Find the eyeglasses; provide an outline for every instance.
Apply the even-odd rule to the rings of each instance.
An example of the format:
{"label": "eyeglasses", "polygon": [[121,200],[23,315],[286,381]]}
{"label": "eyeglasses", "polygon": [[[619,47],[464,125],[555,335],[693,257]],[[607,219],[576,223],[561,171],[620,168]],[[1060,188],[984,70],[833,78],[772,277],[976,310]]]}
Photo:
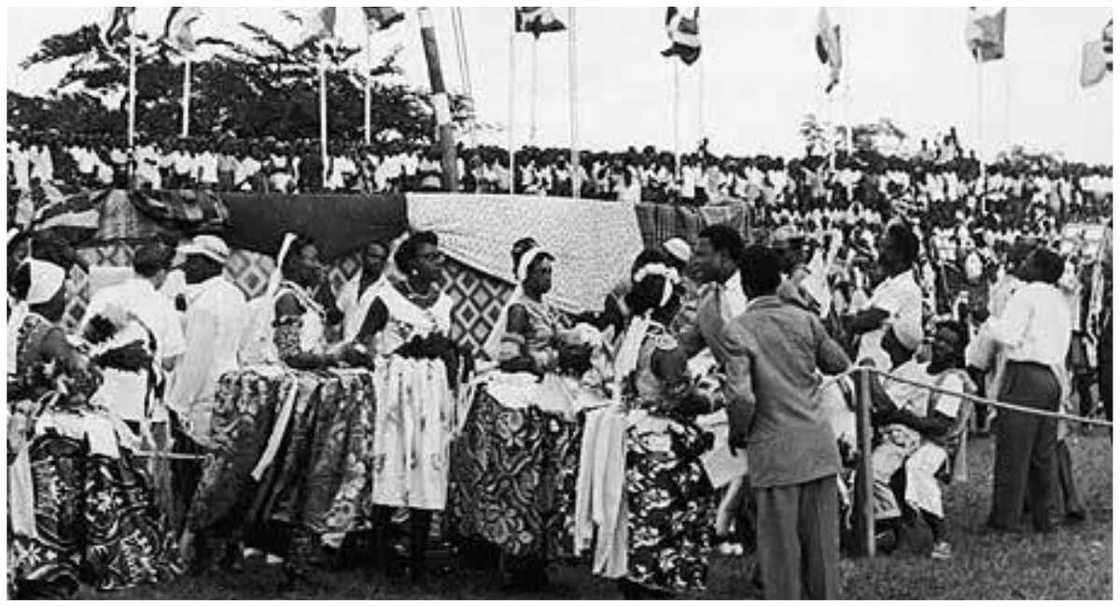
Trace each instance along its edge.
{"label": "eyeglasses", "polygon": [[434,262],[438,263],[443,261],[445,256],[442,252],[436,252],[423,254],[418,256],[422,260]]}

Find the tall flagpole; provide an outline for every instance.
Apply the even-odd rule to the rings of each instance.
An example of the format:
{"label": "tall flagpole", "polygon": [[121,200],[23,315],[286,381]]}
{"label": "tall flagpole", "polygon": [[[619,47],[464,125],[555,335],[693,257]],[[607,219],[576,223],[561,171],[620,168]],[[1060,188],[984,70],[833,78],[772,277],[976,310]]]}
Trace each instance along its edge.
{"label": "tall flagpole", "polygon": [[532,49],[531,82],[530,128],[529,141],[530,145],[535,145],[537,133],[537,111],[539,67],[539,36],[534,34]]}
{"label": "tall flagpole", "polygon": [[577,200],[580,196],[581,183],[580,178],[578,123],[578,104],[577,85],[578,81],[575,7],[569,7],[568,11],[569,75],[570,113],[571,177],[572,197]]}
{"label": "tall flagpole", "polygon": [[371,113],[371,74],[373,66],[372,45],[372,34],[367,20],[366,27],[366,65],[364,83],[364,138],[365,144],[369,145],[372,140]]}
{"label": "tall flagpole", "polygon": [[984,119],[983,104],[984,91],[983,82],[983,64],[981,51],[978,48],[975,53],[976,57],[977,83],[977,146],[976,155],[979,166],[979,183],[980,191],[978,197],[980,208],[982,212],[986,211],[986,204],[985,200],[986,188],[985,177],[986,171],[983,157],[984,141],[984,132],[983,123]]}
{"label": "tall flagpole", "polygon": [[509,63],[508,76],[509,80],[508,101],[507,141],[509,162],[509,192],[512,196],[515,191],[516,172],[515,167],[515,133],[514,129],[516,89],[515,85],[516,65],[515,46],[516,30],[516,13],[514,8],[511,12],[512,21],[509,37]]}
{"label": "tall flagpole", "polygon": [[699,141],[704,139],[706,133],[705,116],[705,73],[704,66],[705,62],[703,57],[699,57],[697,66],[698,74],[698,135],[697,140]]}
{"label": "tall flagpole", "polygon": [[328,131],[327,124],[327,86],[325,45],[320,40],[319,55],[319,70],[320,110],[319,114],[321,147],[322,171],[322,175],[323,183],[326,183],[329,169],[328,146],[327,136]]}
{"label": "tall flagpole", "polygon": [[680,164],[681,160],[680,141],[679,109],[680,103],[680,62],[676,56],[669,58],[673,65],[673,101],[672,105],[673,119],[673,146],[678,178],[682,176],[682,172]]}
{"label": "tall flagpole", "polygon": [[189,137],[190,98],[191,84],[191,58],[185,55],[183,80],[182,117],[181,137],[185,138]]}
{"label": "tall flagpole", "polygon": [[134,8],[128,16],[129,40],[129,67],[128,82],[129,90],[127,142],[129,153],[128,171],[129,175],[129,185],[133,183],[135,167],[135,146],[136,102],[136,56],[137,52],[135,38],[136,9]]}

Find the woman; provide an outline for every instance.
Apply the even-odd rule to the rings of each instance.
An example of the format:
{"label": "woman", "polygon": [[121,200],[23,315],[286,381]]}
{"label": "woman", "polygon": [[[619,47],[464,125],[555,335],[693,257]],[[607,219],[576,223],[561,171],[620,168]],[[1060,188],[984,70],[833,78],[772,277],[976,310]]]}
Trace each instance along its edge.
{"label": "woman", "polygon": [[[11,598],[71,598],[82,581],[100,590],[124,589],[138,584],[165,581],[179,573],[172,537],[154,503],[152,485],[142,466],[135,465],[107,412],[89,401],[100,383],[95,364],[71,344],[59,325],[65,308],[64,269],[50,263],[32,258],[19,267],[12,279],[21,303],[13,313],[11,339],[15,347],[9,362],[9,490],[8,497],[9,553],[8,573]],[[101,355],[118,363],[129,355],[119,348]]]}
{"label": "woman", "polygon": [[681,304],[675,289],[679,280],[677,272],[658,262],[640,268],[635,275],[635,286],[626,299],[635,315],[620,343],[615,369],[622,383],[623,396],[629,410],[630,427],[627,434],[625,495],[628,511],[627,574],[620,584],[626,598],[663,598],[672,594],[705,588],[716,504],[714,491],[699,457],[712,446],[712,437],[695,426],[695,416],[712,412],[717,402],[701,389],[695,389],[690,378],[687,355],[668,328]]}
{"label": "woman", "polygon": [[433,512],[445,509],[449,465],[448,448],[453,427],[459,355],[450,337],[452,299],[440,289],[443,257],[438,248],[438,238],[434,232],[419,232],[408,237],[398,248],[393,260],[404,278],[393,276],[372,304],[356,340],[366,345],[376,359],[375,388],[378,401],[374,440],[373,501],[376,507],[374,523],[381,563],[386,564],[389,547],[384,536],[393,508],[408,508],[411,512],[411,573],[414,581],[424,574],[424,553],[430,532]]}

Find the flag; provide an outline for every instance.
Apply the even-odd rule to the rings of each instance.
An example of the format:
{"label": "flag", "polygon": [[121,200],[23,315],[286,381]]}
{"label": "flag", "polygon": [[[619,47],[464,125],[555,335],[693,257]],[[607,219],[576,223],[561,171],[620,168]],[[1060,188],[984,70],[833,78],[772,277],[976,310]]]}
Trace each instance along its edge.
{"label": "flag", "polygon": [[676,7],[668,7],[666,14],[666,30],[671,46],[661,52],[662,56],[669,57],[676,55],[685,65],[690,65],[699,59],[701,49],[698,21],[699,17],[699,8],[694,8],[690,17]]}
{"label": "flag", "polygon": [[1102,32],[1103,51],[1106,58],[1106,66],[1108,71],[1112,71],[1113,31],[1113,22],[1111,18]]}
{"label": "flag", "polygon": [[195,40],[191,28],[192,24],[202,16],[202,9],[195,7],[171,7],[165,22],[163,35],[160,40],[181,54],[193,53],[196,49]]}
{"label": "flag", "polygon": [[392,7],[362,7],[366,19],[367,27],[370,32],[386,30],[396,23],[405,20],[405,14]]}
{"label": "flag", "polygon": [[535,37],[539,38],[541,34],[566,30],[566,26],[553,12],[549,7],[515,7],[515,31],[532,33]]}
{"label": "flag", "polygon": [[129,20],[136,10],[135,7],[114,7],[110,15],[109,22],[101,30],[101,42],[106,49],[112,49],[115,44],[122,40],[130,34],[130,27]]}
{"label": "flag", "polygon": [[337,12],[335,7],[313,9],[307,10],[304,17],[288,11],[283,12],[290,19],[298,22],[304,27],[300,37],[304,45],[321,40],[334,38]]}
{"label": "flag", "polygon": [[1083,43],[1082,62],[1080,77],[1080,84],[1084,89],[1100,82],[1109,71],[1105,50],[1105,43],[1101,40],[1094,40]]}
{"label": "flag", "polygon": [[979,15],[973,8],[970,12],[969,20],[966,26],[966,41],[969,52],[978,62],[984,62],[1003,59],[1005,51],[1005,30],[1006,8],[1002,8],[993,15]]}
{"label": "flag", "polygon": [[829,67],[829,82],[826,87],[827,94],[839,83],[842,64],[842,57],[840,39],[840,26],[831,24],[826,8],[821,7],[818,16],[818,32],[815,38],[815,46],[817,55],[821,63]]}

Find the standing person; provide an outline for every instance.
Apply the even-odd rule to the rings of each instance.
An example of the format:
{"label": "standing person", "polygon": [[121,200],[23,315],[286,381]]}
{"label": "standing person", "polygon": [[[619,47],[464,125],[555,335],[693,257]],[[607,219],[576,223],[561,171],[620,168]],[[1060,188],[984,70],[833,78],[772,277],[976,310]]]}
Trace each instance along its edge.
{"label": "standing person", "polygon": [[405,277],[390,281],[373,302],[356,340],[367,344],[376,358],[375,387],[378,404],[374,440],[373,502],[375,506],[374,529],[380,536],[377,549],[386,556],[385,533],[393,508],[408,508],[411,512],[411,575],[414,580],[422,578],[433,513],[445,509],[449,465],[448,452],[453,421],[455,380],[459,358],[450,337],[452,299],[440,289],[443,259],[435,232],[422,232],[411,235],[398,249],[393,260]]}
{"label": "standing person", "polygon": [[388,256],[388,248],[381,242],[371,241],[362,249],[362,266],[358,273],[344,284],[337,294],[337,307],[344,314],[343,327],[343,341],[353,340],[357,335],[373,301],[385,283],[383,276]]}
{"label": "standing person", "polygon": [[753,245],[743,254],[741,267],[743,290],[750,299],[745,312],[729,323],[722,333],[727,346],[728,415],[731,426],[730,443],[733,449],[746,447],[751,469],[751,485],[758,508],[758,553],[766,599],[837,599],[840,591],[837,473],[841,470],[839,455],[830,422],[814,396],[818,386],[817,369],[833,375],[845,371],[851,364],[839,345],[830,339],[817,316],[781,301],[776,292],[781,282],[778,256],[768,248]]}
{"label": "standing person", "polygon": [[887,327],[892,327],[897,338],[910,349],[916,349],[922,339],[922,294],[912,270],[919,251],[919,241],[909,227],[897,222],[889,225],[878,243],[878,265],[886,277],[875,289],[869,301],[851,320],[852,331],[860,335],[857,361],[871,359],[880,370],[890,368],[890,358],[880,345]]}
{"label": "standing person", "polygon": [[727,348],[723,332],[725,326],[734,318],[743,312],[746,306],[746,297],[743,292],[738,261],[742,254],[744,245],[740,234],[731,227],[724,225],[712,225],[700,232],[698,245],[693,260],[697,277],[702,284],[695,321],[682,327],[679,338],[688,355],[694,356],[707,347],[719,362],[725,363]]}
{"label": "standing person", "polygon": [[[1012,295],[1002,315],[991,319],[982,330],[1006,350],[1007,361],[998,400],[1048,412],[1057,412],[1067,388],[1064,384],[1064,365],[1069,346],[1072,323],[1064,297],[1056,287],[1065,267],[1059,255],[1045,248],[1038,248],[1027,257],[1020,275],[1025,284]],[[1019,526],[1025,498],[1029,504],[1035,531],[1046,532],[1052,530],[1050,507],[1054,491],[1054,472],[1058,422],[1053,418],[1008,410],[1000,413],[996,436],[996,456],[991,514],[987,525],[994,530],[1013,530]]]}

